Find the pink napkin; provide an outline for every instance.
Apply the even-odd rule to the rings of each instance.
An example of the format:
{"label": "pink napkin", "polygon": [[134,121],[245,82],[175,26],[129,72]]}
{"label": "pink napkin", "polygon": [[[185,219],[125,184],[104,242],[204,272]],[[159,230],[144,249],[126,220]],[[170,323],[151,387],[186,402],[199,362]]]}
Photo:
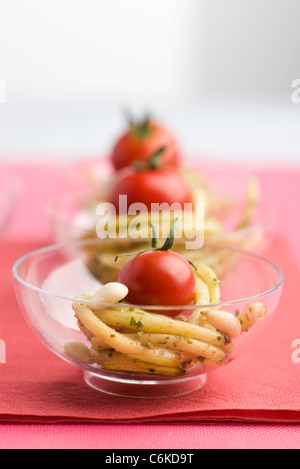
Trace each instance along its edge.
{"label": "pink napkin", "polygon": [[82,371],[58,358],[45,348],[33,334],[21,315],[15,299],[10,272],[13,262],[20,256],[38,246],[28,244],[6,243],[1,246],[2,267],[1,272],[1,294],[2,300],[0,337],[6,344],[6,363],[0,363],[0,422],[45,423],[131,422],[192,422],[215,421],[286,422],[300,422],[300,367],[291,360],[291,343],[300,333],[300,322],[297,304],[298,292],[291,280],[299,278],[299,272],[285,243],[280,239],[276,239],[267,255],[280,265],[287,280],[278,311],[266,332],[263,352],[261,342],[255,344],[243,358],[209,375],[207,383],[200,390],[184,396],[168,399],[140,400],[115,397],[98,392],[88,387],[83,380]]}

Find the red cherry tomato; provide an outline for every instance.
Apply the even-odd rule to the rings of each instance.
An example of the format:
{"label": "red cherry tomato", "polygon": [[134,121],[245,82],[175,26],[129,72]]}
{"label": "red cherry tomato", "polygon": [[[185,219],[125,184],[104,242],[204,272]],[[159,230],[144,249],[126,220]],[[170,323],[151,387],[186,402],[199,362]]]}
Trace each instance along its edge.
{"label": "red cherry tomato", "polygon": [[[129,291],[125,300],[132,304],[141,305],[172,306],[176,305],[179,306],[191,304],[195,291],[195,278],[193,269],[184,257],[172,251],[166,250],[150,250],[133,255],[122,267],[119,273],[118,282],[126,285]],[[169,310],[150,311],[170,316],[177,316],[181,311],[169,309]]]}
{"label": "red cherry tomato", "polygon": [[129,130],[124,133],[117,141],[112,151],[111,158],[112,163],[116,171],[118,171],[123,168],[129,166],[136,161],[147,163],[152,154],[160,147],[165,146],[166,148],[161,162],[165,165],[178,166],[180,161],[180,156],[179,151],[175,137],[172,134],[167,128],[153,121],[147,120],[139,124],[132,124]]}
{"label": "red cherry tomato", "polygon": [[184,204],[193,202],[192,192],[189,185],[176,168],[162,168],[142,170],[137,170],[133,168],[126,168],[119,172],[115,181],[112,186],[109,197],[109,202],[113,204],[117,213],[123,213],[124,209],[119,204],[120,200],[119,195],[127,195],[127,208],[134,203],[142,203],[146,206],[148,211],[152,210],[151,204],[158,204],[167,203],[169,206],[175,203],[180,204],[180,208],[184,209]]}

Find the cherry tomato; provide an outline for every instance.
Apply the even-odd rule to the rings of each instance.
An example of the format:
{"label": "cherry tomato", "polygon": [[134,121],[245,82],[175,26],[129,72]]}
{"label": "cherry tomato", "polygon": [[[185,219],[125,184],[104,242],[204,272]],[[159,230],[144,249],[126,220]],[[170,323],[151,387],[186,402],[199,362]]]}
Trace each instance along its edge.
{"label": "cherry tomato", "polygon": [[[195,291],[195,278],[193,269],[184,257],[172,251],[166,250],[149,250],[133,255],[122,267],[119,273],[118,282],[126,285],[129,291],[125,300],[132,304],[141,305],[172,306],[176,305],[179,306],[191,304]],[[179,310],[168,309],[169,310],[150,311],[174,317],[179,314]]]}
{"label": "cherry tomato", "polygon": [[113,204],[117,213],[122,213],[126,210],[119,204],[120,200],[119,195],[127,195],[127,208],[134,203],[143,203],[149,212],[152,209],[151,204],[159,204],[166,203],[170,205],[177,202],[183,210],[185,204],[193,202],[192,192],[189,185],[177,169],[161,167],[161,168],[142,170],[138,170],[134,168],[126,168],[119,172],[112,186],[109,197],[109,202]]}
{"label": "cherry tomato", "polygon": [[163,157],[163,165],[179,166],[180,156],[178,146],[175,138],[171,132],[165,127],[151,120],[146,120],[138,124],[132,123],[129,128],[117,141],[112,151],[111,158],[112,163],[116,171],[118,171],[123,168],[129,166],[136,161],[140,161],[146,163],[157,148],[164,146],[166,147]]}

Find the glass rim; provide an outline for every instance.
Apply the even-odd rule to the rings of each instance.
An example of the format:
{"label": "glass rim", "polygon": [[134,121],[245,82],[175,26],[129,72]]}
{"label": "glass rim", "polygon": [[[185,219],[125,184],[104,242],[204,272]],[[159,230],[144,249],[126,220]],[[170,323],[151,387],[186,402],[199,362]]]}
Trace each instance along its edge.
{"label": "glass rim", "polygon": [[57,211],[57,206],[61,203],[68,203],[70,199],[70,201],[78,200],[87,202],[88,203],[94,202],[95,204],[99,203],[103,201],[102,197],[94,191],[88,192],[77,192],[70,191],[62,193],[62,195],[46,205],[45,209],[46,213],[50,220],[73,230],[84,233],[90,230],[89,228],[84,228],[77,226],[73,226],[67,218],[60,215]]}
{"label": "glass rim", "polygon": [[[272,288],[260,293],[246,297],[212,304],[169,305],[149,305],[125,303],[116,303],[92,301],[92,303],[103,307],[124,308],[135,308],[150,311],[167,311],[171,310],[178,311],[188,311],[199,308],[204,309],[210,309],[219,308],[225,305],[232,305],[245,302],[256,301],[274,292],[281,287],[284,277],[282,271],[275,263],[260,255],[243,249],[232,246],[213,243],[204,243],[205,246],[228,250],[246,256],[254,258],[268,265],[275,270],[278,276],[278,281]],[[43,288],[32,284],[21,278],[18,272],[19,266],[28,259],[43,254],[61,250],[72,247],[81,246],[89,244],[104,243],[106,242],[97,238],[87,240],[83,240],[54,244],[34,250],[20,257],[13,265],[12,270],[13,278],[22,285],[30,289],[46,295],[55,298],[72,302],[79,302],[87,305],[91,305],[91,300],[72,297],[55,293]],[[82,294],[82,292],[77,294]]]}

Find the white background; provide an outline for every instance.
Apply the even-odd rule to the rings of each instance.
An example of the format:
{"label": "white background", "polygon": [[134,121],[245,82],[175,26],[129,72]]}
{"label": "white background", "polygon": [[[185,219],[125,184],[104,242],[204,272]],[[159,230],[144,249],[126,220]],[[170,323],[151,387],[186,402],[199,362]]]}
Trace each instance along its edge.
{"label": "white background", "polygon": [[71,160],[90,154],[105,154],[110,150],[113,139],[124,126],[123,110],[128,107],[138,115],[148,110],[174,128],[186,153],[198,157],[206,156],[222,158],[238,162],[245,161],[274,164],[300,163],[300,104],[294,104],[291,99],[293,79],[300,78],[300,2],[296,0],[0,0],[0,82],[5,83],[6,103],[0,103],[0,158],[22,160],[44,159]]}

